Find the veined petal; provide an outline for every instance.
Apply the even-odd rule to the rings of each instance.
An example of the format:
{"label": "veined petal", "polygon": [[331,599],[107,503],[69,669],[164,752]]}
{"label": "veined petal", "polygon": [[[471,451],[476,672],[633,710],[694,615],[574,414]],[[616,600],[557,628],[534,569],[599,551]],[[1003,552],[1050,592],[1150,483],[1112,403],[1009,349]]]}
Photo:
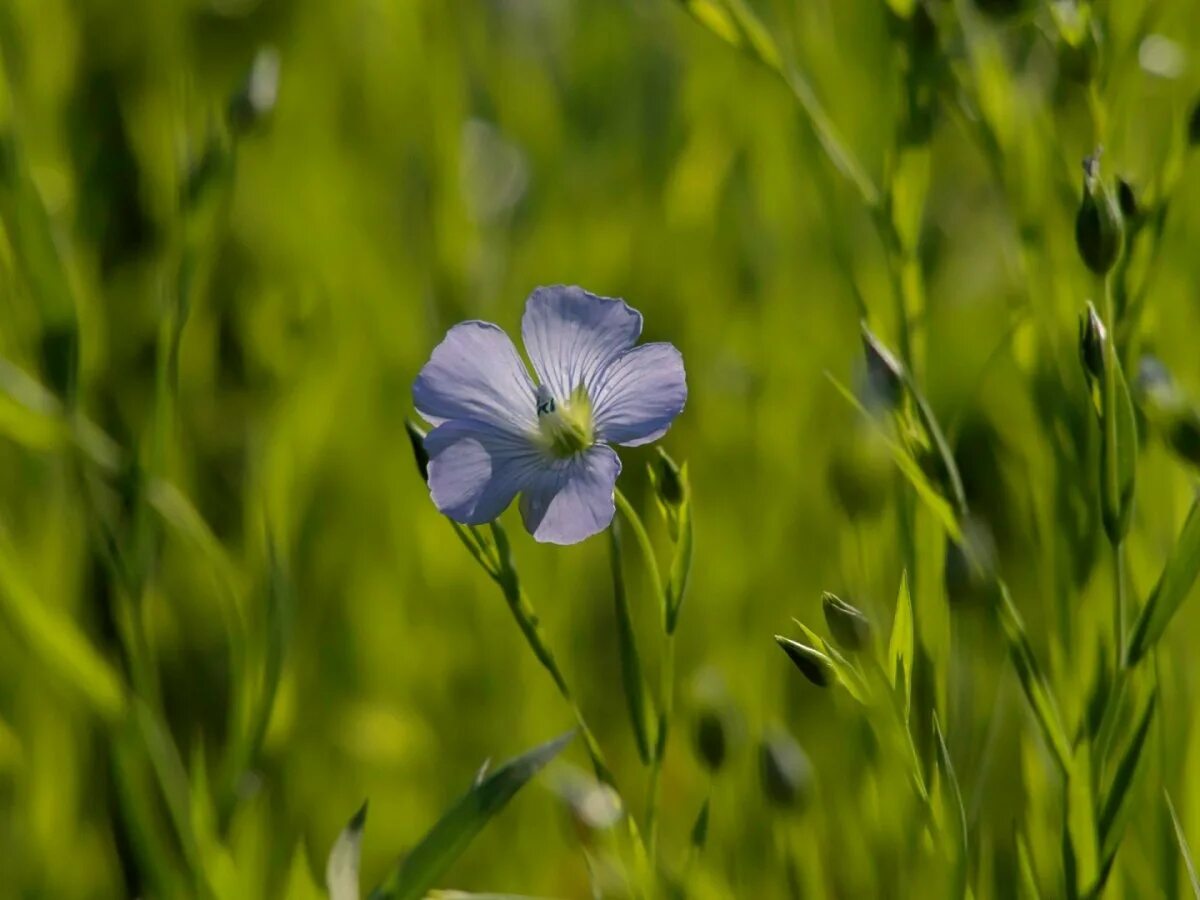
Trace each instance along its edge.
{"label": "veined petal", "polygon": [[414,405],[419,414],[435,426],[451,420],[468,419],[493,425],[517,434],[525,434],[536,430],[535,387],[511,340],[498,326],[483,321],[467,321],[454,326],[436,348],[414,382],[413,389]]}
{"label": "veined petal", "polygon": [[583,453],[566,460],[556,460],[535,474],[522,493],[520,507],[525,527],[538,541],[559,544],[577,543],[601,531],[611,523],[615,511],[614,492],[616,480],[621,470],[620,460],[612,449],[604,445],[595,445]]}
{"label": "veined petal", "polygon": [[476,525],[493,521],[546,464],[545,457],[527,438],[476,420],[454,420],[438,426],[425,439],[425,447],[430,459],[428,468],[430,495],[439,511],[460,523]]}
{"label": "veined petal", "polygon": [[575,286],[538,287],[528,298],[522,322],[522,335],[526,350],[539,378],[559,401],[566,400],[579,385],[590,391],[594,378],[618,355],[634,345],[641,333],[642,316],[622,300],[597,296]]}
{"label": "veined petal", "polygon": [[596,380],[592,397],[594,421],[597,439],[632,446],[647,443],[661,437],[684,407],[687,397],[686,378],[682,354],[670,343],[649,343],[629,350],[616,359]]}

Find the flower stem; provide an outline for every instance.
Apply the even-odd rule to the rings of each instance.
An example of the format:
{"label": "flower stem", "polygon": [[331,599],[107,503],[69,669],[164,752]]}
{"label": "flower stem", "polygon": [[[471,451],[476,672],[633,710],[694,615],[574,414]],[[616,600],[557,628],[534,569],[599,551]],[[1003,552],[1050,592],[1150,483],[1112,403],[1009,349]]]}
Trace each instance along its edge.
{"label": "flower stem", "polygon": [[606,763],[604,755],[575,698],[546,640],[538,616],[521,584],[511,558],[507,536],[497,523],[491,523],[491,529],[496,551],[497,571],[493,574],[480,557],[476,557],[500,587],[511,613],[534,655],[551,677],[559,693],[571,710],[598,780],[617,790],[616,782]]}
{"label": "flower stem", "polygon": [[660,609],[664,630],[666,632],[669,613],[666,591],[659,570],[650,538],[639,515],[618,487],[614,492],[616,506],[631,527],[649,573],[656,599]]}

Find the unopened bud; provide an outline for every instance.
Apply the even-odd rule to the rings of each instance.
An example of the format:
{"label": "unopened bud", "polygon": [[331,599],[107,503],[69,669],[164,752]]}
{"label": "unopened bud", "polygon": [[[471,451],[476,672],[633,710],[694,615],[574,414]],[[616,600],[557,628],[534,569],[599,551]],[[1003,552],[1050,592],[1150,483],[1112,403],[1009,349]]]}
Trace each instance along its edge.
{"label": "unopened bud", "polygon": [[803,750],[793,737],[785,731],[774,729],[764,736],[759,749],[759,765],[762,790],[769,804],[782,810],[795,810],[804,808],[810,799],[812,776],[809,760]]}
{"label": "unopened bud", "polygon": [[822,604],[825,621],[837,645],[848,652],[857,652],[867,647],[871,638],[871,628],[869,620],[861,611],[829,592],[825,592],[822,597]]}
{"label": "unopened bud", "polygon": [[728,738],[726,720],[717,709],[708,708],[700,711],[696,718],[694,732],[694,742],[697,755],[704,766],[714,774],[721,769],[726,759],[728,750]]}
{"label": "unopened bud", "polygon": [[776,634],[775,640],[799,670],[810,682],[819,687],[827,687],[833,679],[833,672],[832,663],[826,655],[808,646]]}
{"label": "unopened bud", "polygon": [[862,339],[866,363],[867,383],[873,399],[892,409],[898,408],[902,400],[904,387],[902,365],[892,353],[875,336],[863,322],[862,329]]}
{"label": "unopened bud", "polygon": [[244,83],[229,101],[228,120],[230,128],[235,134],[245,134],[255,127],[272,112],[277,102],[280,65],[279,53],[273,47],[264,47],[257,52]]}
{"label": "unopened bud", "polygon": [[405,429],[409,438],[417,468],[423,480],[428,482],[428,476],[429,456],[424,444],[426,433],[409,418],[405,423]]}
{"label": "unopened bud", "polygon": [[1075,232],[1077,247],[1081,257],[1089,269],[1097,275],[1105,275],[1112,267],[1122,252],[1123,226],[1120,210],[1112,193],[1102,182],[1099,172],[1099,154],[1087,158],[1084,163],[1083,193],[1075,224]]}
{"label": "unopened bud", "polygon": [[1198,99],[1193,106],[1189,116],[1187,133],[1189,145],[1193,147],[1200,146],[1200,99]]}
{"label": "unopened bud", "polygon": [[660,499],[669,507],[677,507],[685,500],[685,490],[682,473],[675,461],[659,446],[657,463],[654,467],[655,471],[654,485]]}
{"label": "unopened bud", "polygon": [[1103,377],[1105,366],[1105,343],[1107,339],[1107,331],[1093,304],[1089,301],[1085,311],[1080,315],[1078,346],[1080,359],[1086,375],[1090,378],[1099,380]]}
{"label": "unopened bud", "polygon": [[1119,210],[1125,220],[1132,221],[1140,216],[1141,210],[1136,191],[1131,183],[1123,178],[1117,178],[1117,198]]}

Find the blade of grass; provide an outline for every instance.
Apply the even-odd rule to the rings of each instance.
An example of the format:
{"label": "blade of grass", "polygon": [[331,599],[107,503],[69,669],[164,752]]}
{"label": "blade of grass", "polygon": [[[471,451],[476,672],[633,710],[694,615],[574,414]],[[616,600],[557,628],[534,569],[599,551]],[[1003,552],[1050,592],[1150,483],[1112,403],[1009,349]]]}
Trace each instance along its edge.
{"label": "blade of grass", "polygon": [[418,900],[426,895],[439,879],[495,814],[499,812],[524,785],[567,746],[574,736],[574,732],[568,732],[500,766],[449,809],[419,843],[393,870],[370,896],[372,900]]}
{"label": "blade of grass", "polygon": [[953,897],[966,898],[968,891],[968,835],[966,815],[959,783],[949,753],[936,711],[933,714],[933,728],[935,739],[937,764],[944,784],[944,799],[947,815],[951,821],[947,828],[951,833],[954,844]]}
{"label": "blade of grass", "polygon": [[1149,598],[1142,608],[1132,630],[1125,665],[1135,666],[1161,639],[1175,614],[1183,603],[1200,573],[1200,497],[1194,499],[1188,515],[1167,561]]}
{"label": "blade of grass", "polygon": [[1007,588],[1001,581],[996,584],[996,610],[1006,641],[1010,656],[1025,695],[1046,742],[1063,772],[1069,772],[1071,760],[1070,743],[1067,738],[1057,706],[1045,677],[1029,642],[1023,621],[1010,596]]}
{"label": "blade of grass", "polygon": [[1178,817],[1173,803],[1168,792],[1164,788],[1164,798],[1174,829],[1175,838],[1187,872],[1193,895],[1196,900],[1200,900],[1200,882],[1187,839]]}

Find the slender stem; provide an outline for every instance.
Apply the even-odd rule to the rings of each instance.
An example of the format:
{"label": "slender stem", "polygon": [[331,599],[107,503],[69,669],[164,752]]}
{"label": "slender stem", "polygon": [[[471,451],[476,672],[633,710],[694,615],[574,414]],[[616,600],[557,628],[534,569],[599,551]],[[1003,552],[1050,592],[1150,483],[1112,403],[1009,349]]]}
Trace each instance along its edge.
{"label": "slender stem", "polygon": [[646,815],[647,847],[651,859],[656,859],[658,814],[660,802],[662,769],[668,742],[670,721],[673,709],[675,641],[672,632],[664,635],[663,658],[660,673],[660,711],[656,744],[651,763]]}

